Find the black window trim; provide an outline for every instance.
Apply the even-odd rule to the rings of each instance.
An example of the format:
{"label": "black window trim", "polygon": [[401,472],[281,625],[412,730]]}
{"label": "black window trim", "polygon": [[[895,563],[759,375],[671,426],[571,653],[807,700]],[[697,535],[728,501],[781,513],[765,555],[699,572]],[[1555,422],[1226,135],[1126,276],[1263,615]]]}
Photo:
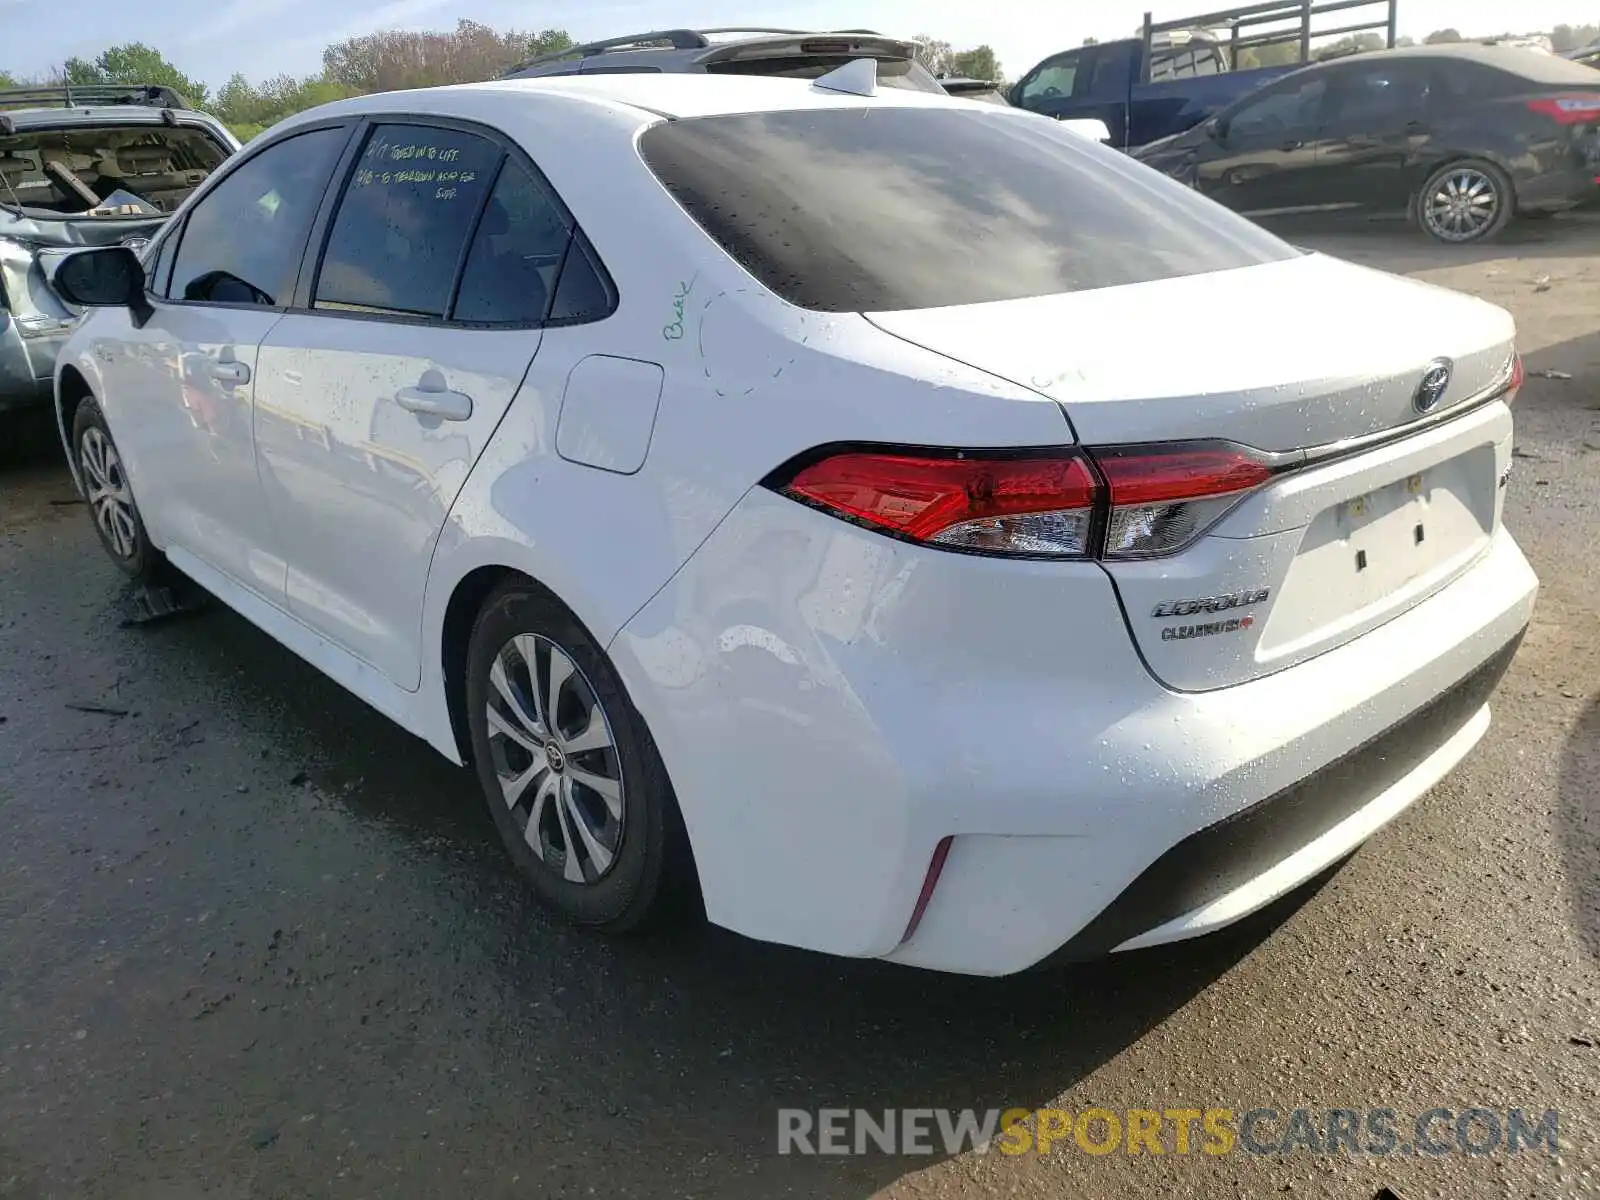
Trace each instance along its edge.
{"label": "black window trim", "polygon": [[[174,214],[151,241],[148,249],[148,267],[145,272],[145,293],[147,298],[155,303],[167,303],[166,293],[177,257],[176,251],[187,216]],[[163,271],[161,259],[170,247],[172,253]]]}
{"label": "black window trim", "polygon": [[[151,292],[151,281],[147,279],[147,293],[154,303],[181,307],[285,313],[292,311],[292,300],[297,295],[305,260],[305,248],[303,244],[294,283],[289,292],[290,302],[268,306],[249,303],[175,298],[170,293],[172,277],[191,215],[222,182],[263,154],[297,136],[322,130],[344,128],[347,132],[346,143],[335,160],[318,212],[327,203],[328,193],[350,155],[351,141],[348,135],[360,125],[356,118],[346,117],[315,121],[284,130],[242,149],[211,175],[183,207],[180,215],[169,221],[167,238],[174,239],[172,263],[160,292]],[[161,251],[161,245],[156,245],[150,262],[154,265]],[[315,233],[316,223],[314,219],[311,232]]]}
{"label": "black window trim", "polygon": [[[312,225],[287,313],[411,326],[473,330],[522,331],[592,324],[614,315],[620,300],[615,281],[564,199],[524,149],[502,131],[475,121],[436,114],[385,110],[380,112],[362,112],[356,119],[356,128],[335,173]],[[357,166],[361,151],[376,126],[396,124],[450,130],[484,138],[500,151],[457,263],[447,310],[443,316],[314,307],[312,301],[331,237],[334,216]],[[484,209],[507,161],[515,161],[544,190],[570,234],[547,301],[544,319],[534,322],[459,321],[453,317],[457,295]],[[605,294],[607,303],[599,313],[566,319],[549,318],[574,247],[581,244]]]}

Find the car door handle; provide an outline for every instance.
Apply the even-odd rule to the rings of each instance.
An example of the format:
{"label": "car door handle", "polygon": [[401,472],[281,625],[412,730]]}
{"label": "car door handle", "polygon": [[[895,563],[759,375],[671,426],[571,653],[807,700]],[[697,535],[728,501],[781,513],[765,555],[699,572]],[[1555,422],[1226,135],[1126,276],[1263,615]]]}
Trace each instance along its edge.
{"label": "car door handle", "polygon": [[209,374],[215,379],[226,384],[242,384],[248,382],[251,376],[248,366],[243,363],[235,361],[217,361],[210,364],[208,370]]}
{"label": "car door handle", "polygon": [[473,400],[469,395],[453,391],[406,387],[396,393],[396,402],[405,410],[421,415],[435,416],[446,420],[463,421],[471,417],[473,410]]}

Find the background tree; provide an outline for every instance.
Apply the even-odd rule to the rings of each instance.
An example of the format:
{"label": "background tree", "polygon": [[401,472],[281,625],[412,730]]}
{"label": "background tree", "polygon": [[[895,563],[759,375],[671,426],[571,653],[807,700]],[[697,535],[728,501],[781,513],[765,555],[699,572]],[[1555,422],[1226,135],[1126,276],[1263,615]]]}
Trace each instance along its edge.
{"label": "background tree", "polygon": [[324,79],[361,93],[479,81],[494,78],[533,55],[566,49],[573,44],[565,30],[549,29],[537,33],[512,30],[503,33],[464,18],[450,32],[382,31],[330,45],[323,53]]}
{"label": "background tree", "polygon": [[1582,48],[1600,39],[1600,25],[1581,25],[1575,26],[1562,24],[1555,26],[1549,35],[1554,49],[1559,52]]}
{"label": "background tree", "polygon": [[1454,28],[1446,28],[1429,34],[1424,40],[1424,44],[1432,45],[1458,43],[1464,40],[1459,31]]}
{"label": "background tree", "polygon": [[952,74],[952,63],[954,52],[951,43],[924,35],[917,35],[914,40],[917,44],[916,59],[931,73],[937,77],[941,77]]}
{"label": "background tree", "polygon": [[208,98],[208,87],[202,82],[187,76],[171,63],[157,49],[142,43],[129,43],[109,47],[94,59],[70,58],[60,70],[61,82],[77,85],[104,84],[151,84],[171,87],[196,106],[204,106]]}
{"label": "background tree", "polygon": [[989,45],[985,44],[969,50],[959,52],[953,55],[951,61],[952,73],[957,76],[994,82],[998,84],[1003,82],[1002,69],[994,51]]}

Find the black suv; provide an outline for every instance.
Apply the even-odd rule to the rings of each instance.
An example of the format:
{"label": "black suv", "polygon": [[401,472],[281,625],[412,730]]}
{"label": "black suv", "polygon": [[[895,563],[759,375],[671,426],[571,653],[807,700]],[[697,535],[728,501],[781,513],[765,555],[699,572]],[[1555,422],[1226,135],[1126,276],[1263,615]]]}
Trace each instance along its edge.
{"label": "black suv", "polygon": [[877,60],[879,84],[941,94],[945,90],[934,76],[916,60],[917,43],[883,36],[865,29],[822,32],[760,28],[719,28],[662,30],[593,42],[529,59],[508,71],[502,78],[525,78],[579,74],[660,72],[741,74],[803,79],[817,78],[853,59],[870,58]]}

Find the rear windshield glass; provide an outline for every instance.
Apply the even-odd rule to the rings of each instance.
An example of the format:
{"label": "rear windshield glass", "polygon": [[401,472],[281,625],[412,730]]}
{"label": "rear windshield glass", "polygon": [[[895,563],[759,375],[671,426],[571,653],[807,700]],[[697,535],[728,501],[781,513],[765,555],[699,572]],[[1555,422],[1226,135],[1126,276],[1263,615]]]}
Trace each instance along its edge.
{"label": "rear windshield glass", "polygon": [[129,126],[79,124],[57,129],[33,129],[0,138],[0,203],[57,214],[125,215],[129,205],[154,215],[171,212],[232,153],[203,129],[143,123]]}
{"label": "rear windshield glass", "polygon": [[1491,50],[1485,61],[1535,83],[1600,90],[1600,72],[1593,67],[1557,55],[1519,48],[1508,47]]}
{"label": "rear windshield glass", "polygon": [[655,175],[703,229],[760,282],[791,304],[820,312],[887,311],[969,304],[1094,289],[1237,268],[1294,257],[1300,252],[1249,222],[1136,162],[1038,116],[976,104],[930,108],[841,108],[685,119],[655,125],[641,137],[641,153]]}

